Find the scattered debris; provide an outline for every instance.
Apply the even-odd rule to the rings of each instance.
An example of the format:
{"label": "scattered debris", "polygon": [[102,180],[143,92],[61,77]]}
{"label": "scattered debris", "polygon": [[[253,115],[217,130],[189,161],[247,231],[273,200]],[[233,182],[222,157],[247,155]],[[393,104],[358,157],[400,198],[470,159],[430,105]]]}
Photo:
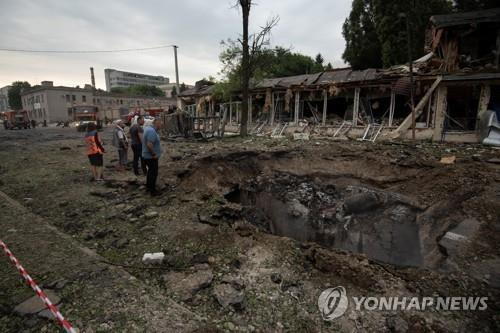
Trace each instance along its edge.
{"label": "scattered debris", "polygon": [[[46,306],[41,299],[37,296],[33,296],[18,305],[14,308],[14,312],[22,316],[27,315],[32,315],[37,314],[46,309]],[[58,305],[61,300],[59,296],[53,291],[49,289],[45,289],[44,291],[47,296],[54,305]]]}
{"label": "scattered debris", "polygon": [[308,133],[293,133],[293,138],[294,140],[298,140],[309,141],[310,139],[310,134]]}
{"label": "scattered debris", "polygon": [[441,158],[440,163],[448,165],[455,164],[456,160],[456,156],[446,156]]}
{"label": "scattered debris", "polygon": [[182,301],[187,301],[191,300],[196,293],[202,289],[209,287],[211,285],[213,278],[213,274],[212,270],[208,267],[202,267],[201,269],[191,274],[187,273],[173,272],[164,275],[163,278],[169,291],[173,292],[173,293],[178,295]]}
{"label": "scattered debris", "polygon": [[160,252],[156,253],[146,253],[143,255],[142,262],[145,264],[161,264],[163,261],[165,257],[165,255],[163,252]]}
{"label": "scattered debris", "polygon": [[245,299],[244,292],[236,289],[231,284],[223,283],[224,284],[219,284],[215,286],[213,292],[215,297],[220,305],[224,308],[232,307],[236,310],[243,310],[245,307]]}

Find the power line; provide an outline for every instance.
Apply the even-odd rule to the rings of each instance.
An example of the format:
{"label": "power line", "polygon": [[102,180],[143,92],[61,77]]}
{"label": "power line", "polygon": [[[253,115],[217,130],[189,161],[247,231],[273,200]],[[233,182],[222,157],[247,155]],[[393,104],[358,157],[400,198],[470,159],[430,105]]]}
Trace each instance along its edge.
{"label": "power line", "polygon": [[173,47],[176,45],[164,45],[160,46],[143,48],[120,49],[114,50],[36,50],[20,49],[0,48],[0,52],[9,52],[32,53],[59,53],[74,54],[83,53],[87,54],[92,53],[114,53],[125,52],[142,51],[159,49]]}

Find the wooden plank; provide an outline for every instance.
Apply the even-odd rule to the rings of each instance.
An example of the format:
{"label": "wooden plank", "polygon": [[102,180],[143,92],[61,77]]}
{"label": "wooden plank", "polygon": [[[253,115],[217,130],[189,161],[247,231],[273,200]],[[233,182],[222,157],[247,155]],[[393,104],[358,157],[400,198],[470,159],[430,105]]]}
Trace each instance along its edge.
{"label": "wooden plank", "polygon": [[356,88],[355,89],[354,99],[353,112],[353,127],[357,126],[359,109],[360,92],[360,88],[358,87]]}
{"label": "wooden plank", "polygon": [[271,96],[271,109],[269,122],[271,126],[274,125],[275,113],[275,93],[273,92]]}
{"label": "wooden plank", "polygon": [[436,108],[434,127],[433,137],[433,141],[441,141],[442,134],[447,110],[447,86],[443,86],[438,89]]}
{"label": "wooden plank", "polygon": [[391,97],[390,106],[389,119],[388,126],[391,127],[393,122],[394,113],[395,109],[395,105],[396,95],[395,91],[391,91]]}
{"label": "wooden plank", "polygon": [[326,120],[327,110],[328,96],[328,92],[325,90],[323,90],[324,99],[323,100],[323,107],[322,124],[324,126],[326,126]]}
{"label": "wooden plank", "polygon": [[478,106],[477,119],[479,120],[482,114],[486,111],[487,111],[491,96],[491,90],[490,85],[483,85],[481,88],[480,97]]}
{"label": "wooden plank", "polygon": [[300,92],[296,90],[295,97],[294,122],[295,125],[298,125],[299,117],[300,98]]}
{"label": "wooden plank", "polygon": [[[439,76],[430,88],[419,102],[415,109],[415,119],[419,117],[432,94],[442,81],[442,76]],[[404,132],[409,129],[412,123],[412,115],[410,114],[400,125],[395,131],[393,137],[396,138],[400,136]]]}

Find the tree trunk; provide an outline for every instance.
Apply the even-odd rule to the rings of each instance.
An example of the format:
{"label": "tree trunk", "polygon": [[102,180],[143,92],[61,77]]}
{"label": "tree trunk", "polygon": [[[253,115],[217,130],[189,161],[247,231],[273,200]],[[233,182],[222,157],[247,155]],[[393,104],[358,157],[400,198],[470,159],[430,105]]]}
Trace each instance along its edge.
{"label": "tree trunk", "polygon": [[249,15],[251,4],[251,0],[240,0],[240,4],[242,9],[243,21],[243,43],[242,48],[243,52],[242,59],[242,108],[241,119],[240,136],[246,136],[248,133],[247,129],[248,113],[249,88],[250,72],[249,54],[248,35],[248,31]]}

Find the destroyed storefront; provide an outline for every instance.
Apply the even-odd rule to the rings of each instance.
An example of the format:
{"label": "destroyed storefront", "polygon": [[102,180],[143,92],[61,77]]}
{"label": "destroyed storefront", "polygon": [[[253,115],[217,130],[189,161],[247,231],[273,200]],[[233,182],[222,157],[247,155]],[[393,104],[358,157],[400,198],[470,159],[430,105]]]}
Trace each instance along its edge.
{"label": "destroyed storefront", "polygon": [[[252,89],[249,101],[249,127],[251,132],[266,133],[276,136],[297,132],[336,137],[345,137],[372,140],[387,138],[408,138],[412,135],[411,108],[409,92],[410,86],[408,76],[387,71],[373,70],[355,71],[345,69],[322,73],[264,80]],[[479,117],[496,103],[498,97],[500,74],[490,73],[488,75],[470,74],[437,76],[433,75],[418,75],[415,79],[415,131],[417,139],[431,139],[439,141],[479,142]],[[205,94],[189,95],[182,98],[185,102],[191,99],[194,103],[184,108],[190,115],[198,117],[225,117],[226,131],[237,130],[241,116],[241,101],[236,101],[240,96],[234,96],[234,101],[227,103],[217,103],[205,89]]]}
{"label": "destroyed storefront", "polygon": [[[481,142],[496,144],[500,109],[498,60],[500,52],[500,9],[480,12],[435,16],[431,18],[425,49],[430,52],[413,63],[413,86],[408,65],[395,66],[388,69],[369,69],[361,71],[342,69],[288,77],[264,79],[252,86],[249,99],[248,127],[251,134],[267,134],[275,137],[295,133],[303,133],[321,136],[336,137],[373,141],[377,140],[415,137],[422,140],[461,142]],[[184,104],[184,110],[196,117],[218,117],[227,131],[238,132],[241,116],[241,94],[234,94],[230,101],[221,102],[216,100],[213,93],[213,86],[202,80],[196,87],[181,94]],[[410,93],[413,88],[414,100],[412,104]]]}

